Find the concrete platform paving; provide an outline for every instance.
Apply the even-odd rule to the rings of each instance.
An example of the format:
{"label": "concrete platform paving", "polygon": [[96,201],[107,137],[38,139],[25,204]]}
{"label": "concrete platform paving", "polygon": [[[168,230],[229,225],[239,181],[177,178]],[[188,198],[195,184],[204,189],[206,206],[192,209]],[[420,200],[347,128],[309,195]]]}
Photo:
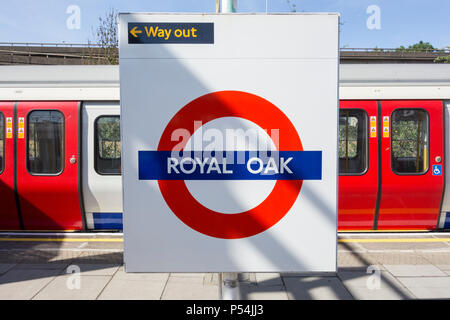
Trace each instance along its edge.
{"label": "concrete platform paving", "polygon": [[[129,299],[170,300],[219,300],[219,274],[207,273],[125,273],[123,266],[123,244],[121,234],[60,234],[56,235],[0,234],[0,299],[93,300]],[[450,299],[450,234],[425,233],[421,234],[377,234],[340,234],[338,246],[338,270],[337,274],[252,273],[240,274],[239,286],[241,299],[251,300],[326,299],[380,299],[393,300],[416,299]]]}

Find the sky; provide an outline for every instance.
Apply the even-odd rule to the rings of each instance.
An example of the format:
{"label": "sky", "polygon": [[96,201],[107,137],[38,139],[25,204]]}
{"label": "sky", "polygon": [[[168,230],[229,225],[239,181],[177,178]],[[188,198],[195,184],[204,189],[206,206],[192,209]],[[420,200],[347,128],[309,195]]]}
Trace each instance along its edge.
{"label": "sky", "polygon": [[[340,46],[350,48],[395,48],[401,45],[408,46],[420,41],[429,42],[436,48],[444,48],[450,45],[450,0],[266,0],[238,0],[237,12],[266,12],[266,2],[268,12],[290,12],[294,9],[298,12],[339,12],[341,16]],[[108,9],[113,8],[120,12],[215,12],[215,0],[64,0],[0,0],[0,42],[75,43],[95,42],[94,31],[98,25],[98,17],[105,16]]]}

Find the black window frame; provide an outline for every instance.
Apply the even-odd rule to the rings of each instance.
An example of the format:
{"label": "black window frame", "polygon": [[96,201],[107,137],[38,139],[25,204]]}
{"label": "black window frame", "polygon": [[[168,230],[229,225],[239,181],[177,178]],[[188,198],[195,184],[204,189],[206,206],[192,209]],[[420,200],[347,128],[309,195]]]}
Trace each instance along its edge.
{"label": "black window frame", "polygon": [[[341,173],[339,169],[341,167],[338,162],[338,168],[338,175],[341,176],[362,176],[366,174],[368,172],[369,168],[369,131],[368,127],[369,125],[369,121],[368,114],[366,110],[361,108],[341,108],[343,109],[339,109],[339,119],[341,116],[341,112],[350,111],[348,112],[353,112],[357,111],[362,113],[364,118],[365,124],[363,127],[365,131],[365,133],[363,133],[363,137],[366,139],[364,155],[364,164],[365,162],[364,170],[360,172],[356,173]],[[339,148],[340,142],[339,131],[338,133],[338,161],[339,162],[340,162],[339,152]],[[339,124],[338,126],[338,130],[339,130]]]}
{"label": "black window frame", "polygon": [[5,164],[5,156],[6,132],[6,126],[5,117],[3,113],[3,112],[0,111],[0,116],[2,120],[3,124],[3,128],[2,132],[3,136],[2,152],[2,162],[0,168],[0,175],[4,172]]}
{"label": "black window frame", "polygon": [[[29,174],[33,176],[59,176],[64,172],[65,168],[65,117],[64,113],[60,110],[56,109],[34,109],[27,112],[26,117],[26,133],[25,137],[26,151],[25,157],[26,165],[26,169]],[[61,165],[62,167],[60,171],[56,173],[32,173],[29,169],[29,131],[30,133],[29,126],[30,123],[29,118],[31,113],[36,111],[56,111],[62,115],[62,147],[61,151],[62,155],[61,160]]]}
{"label": "black window frame", "polygon": [[[95,120],[94,121],[94,168],[95,172],[99,175],[106,176],[121,176],[122,174],[121,169],[119,173],[108,173],[100,172],[98,169],[98,158],[105,159],[105,158],[100,157],[99,149],[98,128],[98,121],[102,118],[118,118],[119,120],[119,125],[120,123],[120,115],[114,114],[104,114],[97,116]],[[118,158],[115,159],[120,159],[120,169],[122,165],[122,160],[121,162],[122,157]],[[121,135],[119,140],[121,143]]]}
{"label": "black window frame", "polygon": [[[397,175],[402,176],[418,176],[427,174],[430,168],[430,117],[428,111],[424,108],[412,107],[414,108],[397,108],[392,111],[390,115],[390,142],[390,167],[392,172]],[[392,166],[393,166],[393,149],[392,145],[393,141],[393,119],[392,115],[398,110],[417,110],[424,111],[426,115],[427,119],[426,123],[427,125],[427,139],[428,137],[427,144],[427,168],[425,171],[417,173],[403,172],[405,173],[395,171]]]}

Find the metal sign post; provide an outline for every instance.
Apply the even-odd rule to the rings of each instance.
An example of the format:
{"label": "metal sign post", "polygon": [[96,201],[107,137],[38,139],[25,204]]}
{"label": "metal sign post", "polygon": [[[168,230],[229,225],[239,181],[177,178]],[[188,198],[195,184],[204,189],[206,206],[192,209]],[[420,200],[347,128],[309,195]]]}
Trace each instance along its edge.
{"label": "metal sign post", "polygon": [[222,13],[233,13],[237,12],[237,0],[221,0],[221,6],[220,8]]}
{"label": "metal sign post", "polygon": [[221,300],[239,300],[240,298],[239,282],[238,277],[238,273],[219,273],[219,296]]}
{"label": "metal sign post", "polygon": [[[223,273],[219,277],[220,281],[219,285],[220,295],[223,300],[238,300],[239,294],[239,288],[238,273]],[[237,0],[221,0],[220,12],[225,13],[233,13],[237,11]]]}

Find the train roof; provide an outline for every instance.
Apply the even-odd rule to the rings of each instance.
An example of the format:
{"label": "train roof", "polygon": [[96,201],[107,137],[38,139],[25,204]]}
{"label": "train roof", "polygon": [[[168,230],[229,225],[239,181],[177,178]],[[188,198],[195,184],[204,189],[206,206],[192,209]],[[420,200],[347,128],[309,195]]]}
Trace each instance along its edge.
{"label": "train roof", "polygon": [[[48,99],[53,100],[119,100],[119,69],[117,65],[112,66],[104,65],[76,65],[72,66],[58,65],[47,66],[43,65],[35,66],[21,65],[19,66],[0,66],[0,100],[29,100],[33,99],[42,100]],[[450,99],[450,64],[340,64],[340,76],[341,98],[355,99],[394,98],[391,93],[384,95],[376,94],[380,88],[385,88],[384,93],[392,92],[393,87],[399,88],[404,91],[399,98],[418,98],[419,93],[425,98]],[[426,94],[417,89],[419,87],[430,93]],[[44,88],[49,97],[44,97]],[[416,87],[413,91],[411,87]],[[359,94],[354,94],[357,90]]]}
{"label": "train roof", "polygon": [[35,66],[20,65],[16,66],[0,66],[0,87],[119,87],[119,70],[118,66],[102,65],[75,65],[71,66],[61,65],[39,65]]}
{"label": "train roof", "polygon": [[363,86],[381,85],[385,86],[390,85],[398,86],[401,85],[408,85],[412,86],[417,85],[450,85],[450,64],[363,64],[340,64],[340,86],[365,85]]}

